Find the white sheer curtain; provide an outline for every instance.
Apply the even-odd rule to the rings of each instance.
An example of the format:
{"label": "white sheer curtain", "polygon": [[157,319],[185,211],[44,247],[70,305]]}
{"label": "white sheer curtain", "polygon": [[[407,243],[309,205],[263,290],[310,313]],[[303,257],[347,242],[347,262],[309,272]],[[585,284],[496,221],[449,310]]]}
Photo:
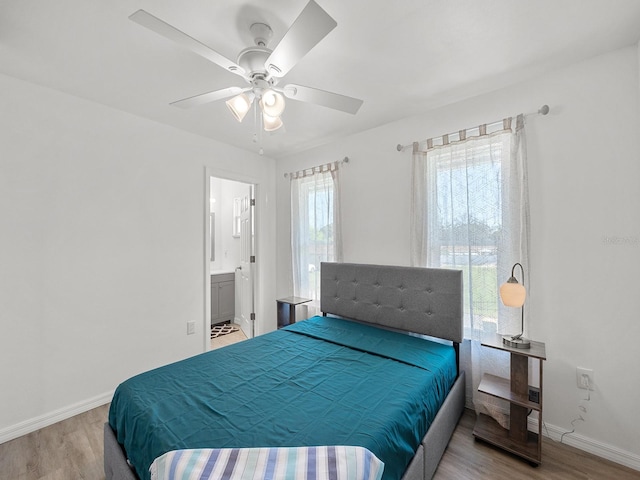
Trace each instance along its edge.
{"label": "white sheer curtain", "polygon": [[313,299],[308,305],[311,314],[318,314],[320,294],[320,262],[326,261],[335,262],[342,262],[342,241],[340,215],[339,163],[336,162],[307,170],[290,174],[291,196],[291,240],[294,295]]}
{"label": "white sheer curtain", "polygon": [[[465,338],[471,340],[469,349],[462,348],[461,368],[471,375],[473,401],[476,411],[491,415],[506,427],[508,420],[507,410],[501,401],[477,392],[477,387],[484,372],[509,377],[509,359],[504,352],[479,346],[484,334],[514,334],[520,332],[521,310],[502,306],[497,288],[509,278],[514,262],[521,262],[527,277],[529,272],[528,250],[529,226],[526,151],[524,128],[524,116],[517,117],[515,130],[511,128],[512,119],[505,119],[498,131],[487,133],[486,126],[480,126],[477,135],[467,138],[467,131],[461,131],[454,142],[446,136],[436,142],[429,140],[425,149],[421,151],[418,144],[414,144],[413,162],[412,211],[411,238],[413,265],[420,266],[459,269],[463,271],[465,295],[464,304]],[[528,278],[524,278],[524,284],[530,294]]]}

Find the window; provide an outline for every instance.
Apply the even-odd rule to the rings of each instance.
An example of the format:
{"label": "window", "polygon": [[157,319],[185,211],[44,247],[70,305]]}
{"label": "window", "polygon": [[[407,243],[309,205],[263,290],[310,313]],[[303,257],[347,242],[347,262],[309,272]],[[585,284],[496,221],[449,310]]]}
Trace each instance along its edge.
{"label": "window", "polygon": [[311,174],[303,174],[291,179],[291,195],[292,215],[291,220],[292,256],[294,295],[313,299],[317,305],[320,298],[320,263],[326,261],[330,262],[341,261],[341,249],[338,198],[338,173],[337,164],[332,164],[326,169],[314,169]]}
{"label": "window", "polygon": [[242,210],[241,205],[242,198],[237,197],[233,199],[233,212],[232,216],[233,220],[232,229],[232,236],[236,238],[240,238],[241,228],[240,229],[241,222],[241,214]]}
{"label": "window", "polygon": [[[503,234],[501,160],[503,156],[503,141],[491,148],[485,144],[472,147],[473,161],[466,161],[470,149],[451,148],[451,152],[440,152],[430,159],[428,190],[433,192],[436,207],[428,213],[432,230],[430,234],[431,248],[428,266],[459,269],[463,269],[465,282],[468,287],[465,291],[465,310],[471,314],[465,317],[467,330],[472,329],[471,318],[478,318],[474,328],[497,330],[498,292],[497,255],[500,238]],[[485,325],[485,321],[493,325]]]}
{"label": "window", "polygon": [[526,203],[524,199],[524,166],[518,152],[518,137],[508,127],[499,131],[432,147],[414,154],[414,203],[413,264],[431,267],[459,269],[463,271],[465,291],[465,337],[478,338],[483,332],[506,333],[517,330],[517,314],[501,305],[497,287],[506,280],[514,261],[526,262]]}
{"label": "window", "polygon": [[499,300],[498,288],[509,276],[513,263],[520,262],[528,275],[528,211],[525,144],[523,117],[519,115],[515,132],[510,127],[511,119],[505,121],[502,129],[493,133],[466,138],[466,132],[461,132],[461,140],[450,143],[445,135],[441,145],[435,146],[429,140],[425,152],[414,147],[413,164],[413,191],[411,240],[413,265],[463,270],[465,338],[470,339],[470,348],[461,356],[461,368],[471,373],[473,403],[477,412],[490,415],[505,427],[508,421],[508,409],[498,399],[479,393],[477,387],[484,372],[508,377],[509,360],[500,351],[480,347],[483,335],[494,333],[513,334],[520,332],[520,309],[504,307]]}

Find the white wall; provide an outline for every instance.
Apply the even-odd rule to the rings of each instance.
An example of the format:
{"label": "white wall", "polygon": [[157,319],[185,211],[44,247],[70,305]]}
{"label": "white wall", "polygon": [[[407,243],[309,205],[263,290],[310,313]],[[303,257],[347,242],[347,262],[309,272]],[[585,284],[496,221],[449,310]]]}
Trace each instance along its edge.
{"label": "white wall", "polygon": [[287,172],[347,157],[353,160],[341,171],[344,250],[344,261],[409,265],[409,231],[411,152],[397,153],[396,144],[405,144],[521,113],[534,112],[545,103],[551,107],[550,115],[527,118],[532,236],[528,317],[530,337],[546,343],[547,351],[544,379],[544,419],[553,437],[571,429],[570,422],[578,413],[577,406],[585,391],[576,389],[576,366],[591,368],[595,373],[596,388],[587,407],[586,422],[576,424],[576,434],[565,440],[640,469],[640,416],[636,415],[640,393],[637,346],[640,330],[635,296],[638,289],[637,269],[640,259],[640,115],[638,51],[633,46],[549,73],[542,77],[365,132],[319,148],[278,160],[276,181],[278,193],[278,296],[290,293],[289,206]]}
{"label": "white wall", "polygon": [[[259,249],[266,255],[258,259],[260,289],[256,317],[266,326],[275,326],[275,204],[274,161],[84,100],[0,75],[0,308],[0,442],[41,425],[109,400],[114,388],[130,375],[204,351],[207,337],[205,333],[205,204],[206,169],[224,177],[255,181],[259,186],[258,205],[262,214],[258,235]],[[186,336],[186,321],[196,321],[196,335]]]}

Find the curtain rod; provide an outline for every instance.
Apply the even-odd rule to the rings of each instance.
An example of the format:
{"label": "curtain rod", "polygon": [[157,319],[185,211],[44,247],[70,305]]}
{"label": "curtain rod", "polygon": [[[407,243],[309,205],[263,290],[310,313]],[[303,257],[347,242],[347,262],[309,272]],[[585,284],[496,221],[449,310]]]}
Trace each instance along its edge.
{"label": "curtain rod", "polygon": [[[547,115],[550,110],[549,106],[545,104],[536,112],[533,112],[525,114],[525,118],[526,116],[539,115],[537,114],[543,115]],[[405,145],[397,144],[396,148],[398,152],[402,152],[406,147],[412,147],[413,143]],[[499,120],[486,124],[489,125],[494,125],[502,122],[504,120]],[[453,132],[447,135],[453,136],[459,132]],[[463,130],[468,130],[474,128],[479,128],[476,126]],[[442,136],[444,135],[439,135]],[[437,137],[432,137],[435,138]]]}
{"label": "curtain rod", "polygon": [[[294,174],[298,174],[303,175],[309,169],[312,173],[315,169],[327,166],[331,166],[332,163],[327,163],[327,164],[320,165],[313,167],[306,168],[302,170],[295,172],[288,173],[284,173],[284,177],[286,178]],[[332,162],[335,164],[345,163],[349,163],[350,160],[348,156],[345,156],[343,159],[335,162]]]}

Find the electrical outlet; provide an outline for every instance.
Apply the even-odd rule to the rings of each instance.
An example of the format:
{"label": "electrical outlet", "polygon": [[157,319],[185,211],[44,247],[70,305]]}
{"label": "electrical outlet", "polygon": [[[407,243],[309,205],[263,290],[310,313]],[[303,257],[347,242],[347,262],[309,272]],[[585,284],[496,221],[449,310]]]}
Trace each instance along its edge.
{"label": "electrical outlet", "polygon": [[528,393],[529,401],[532,402],[540,404],[540,389],[536,387],[530,386],[528,388]]}
{"label": "electrical outlet", "polygon": [[187,335],[191,335],[195,333],[195,321],[188,321],[187,324]]}
{"label": "electrical outlet", "polygon": [[576,379],[578,388],[583,389],[587,389],[593,391],[594,389],[594,373],[592,369],[588,369],[580,367],[576,367]]}

